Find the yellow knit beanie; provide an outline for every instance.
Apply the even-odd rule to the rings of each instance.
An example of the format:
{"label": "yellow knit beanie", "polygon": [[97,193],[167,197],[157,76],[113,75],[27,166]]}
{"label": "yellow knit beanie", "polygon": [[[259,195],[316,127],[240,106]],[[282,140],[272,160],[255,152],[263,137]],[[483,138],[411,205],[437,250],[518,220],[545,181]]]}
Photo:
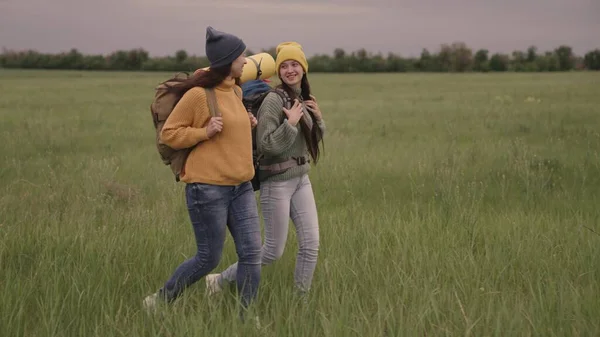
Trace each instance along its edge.
{"label": "yellow knit beanie", "polygon": [[293,42],[284,42],[279,44],[276,49],[276,70],[279,74],[280,64],[288,60],[294,60],[300,63],[306,73],[308,73],[308,63],[305,55],[300,44],[292,41]]}

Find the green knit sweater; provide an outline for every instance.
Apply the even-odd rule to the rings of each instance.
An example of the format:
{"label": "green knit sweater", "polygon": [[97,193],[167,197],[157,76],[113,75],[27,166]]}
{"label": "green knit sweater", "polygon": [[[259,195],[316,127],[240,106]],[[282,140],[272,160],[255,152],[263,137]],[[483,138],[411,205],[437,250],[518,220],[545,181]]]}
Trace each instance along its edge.
{"label": "green knit sweater", "polygon": [[[283,109],[285,101],[276,93],[269,93],[265,98],[258,112],[258,123],[256,131],[257,151],[268,161],[283,161],[293,157],[305,156],[308,160],[310,156],[299,122],[294,127],[288,123],[287,118]],[[259,172],[259,177],[261,181],[277,181],[286,180],[303,175],[309,172],[310,168],[310,162],[306,164],[292,167],[283,173],[266,178],[264,172]],[[309,127],[313,126],[312,120],[306,109],[304,102],[302,102],[304,113],[303,117]],[[323,135],[325,132],[325,124],[322,119],[316,123],[321,128]],[[296,89],[296,94],[301,101],[300,89]]]}

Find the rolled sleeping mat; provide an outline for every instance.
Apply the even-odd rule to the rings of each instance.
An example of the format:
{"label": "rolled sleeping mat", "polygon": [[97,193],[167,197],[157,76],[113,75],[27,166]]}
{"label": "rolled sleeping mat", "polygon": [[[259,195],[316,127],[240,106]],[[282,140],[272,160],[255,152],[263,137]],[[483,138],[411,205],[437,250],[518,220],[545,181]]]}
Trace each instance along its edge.
{"label": "rolled sleeping mat", "polygon": [[[240,78],[241,84],[245,83],[249,81],[260,79],[267,79],[271,77],[276,73],[275,68],[275,60],[270,54],[262,52],[264,53],[260,53],[246,57],[247,62],[243,69],[243,72]],[[201,70],[208,70],[209,67],[205,67],[197,70],[193,73],[196,73]]]}

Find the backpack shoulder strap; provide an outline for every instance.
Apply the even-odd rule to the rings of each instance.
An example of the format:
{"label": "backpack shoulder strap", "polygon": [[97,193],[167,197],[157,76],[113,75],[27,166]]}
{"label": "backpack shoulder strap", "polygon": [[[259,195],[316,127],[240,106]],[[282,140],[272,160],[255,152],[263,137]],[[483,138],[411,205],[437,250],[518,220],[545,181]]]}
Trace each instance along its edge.
{"label": "backpack shoulder strap", "polygon": [[204,88],[206,93],[207,101],[209,109],[211,116],[216,117],[220,116],[220,111],[219,111],[217,102],[216,97],[216,93],[214,92],[214,88]]}
{"label": "backpack shoulder strap", "polygon": [[[271,90],[281,97],[284,103],[283,107],[287,109],[291,109],[292,105],[292,102],[290,96],[284,90],[277,88],[275,88]],[[280,122],[281,123],[287,118],[286,114],[282,111],[281,113]]]}
{"label": "backpack shoulder strap", "polygon": [[[204,88],[204,89],[206,93],[207,101],[209,109],[211,116],[216,117],[222,116],[221,115],[218,106],[216,96],[216,92],[215,94],[214,88]],[[242,99],[242,95],[238,87],[234,86],[234,91],[239,98]]]}
{"label": "backpack shoulder strap", "polygon": [[291,99],[288,94],[284,90],[277,88],[276,88],[272,90],[272,91],[279,95],[282,99],[284,103],[284,107],[288,109],[290,109],[292,105],[291,103]]}

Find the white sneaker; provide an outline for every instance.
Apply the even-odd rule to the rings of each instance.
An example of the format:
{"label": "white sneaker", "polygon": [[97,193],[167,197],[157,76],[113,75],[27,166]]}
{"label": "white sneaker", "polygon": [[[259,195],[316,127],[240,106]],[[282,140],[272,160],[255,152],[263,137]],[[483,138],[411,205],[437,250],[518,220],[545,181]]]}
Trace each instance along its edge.
{"label": "white sneaker", "polygon": [[218,274],[208,274],[205,278],[206,284],[206,288],[208,292],[209,295],[213,295],[217,293],[222,291],[222,288],[218,281],[218,279],[220,275]]}
{"label": "white sneaker", "polygon": [[151,313],[155,313],[156,311],[158,297],[158,293],[154,293],[146,297],[143,302],[143,305],[147,312]]}

